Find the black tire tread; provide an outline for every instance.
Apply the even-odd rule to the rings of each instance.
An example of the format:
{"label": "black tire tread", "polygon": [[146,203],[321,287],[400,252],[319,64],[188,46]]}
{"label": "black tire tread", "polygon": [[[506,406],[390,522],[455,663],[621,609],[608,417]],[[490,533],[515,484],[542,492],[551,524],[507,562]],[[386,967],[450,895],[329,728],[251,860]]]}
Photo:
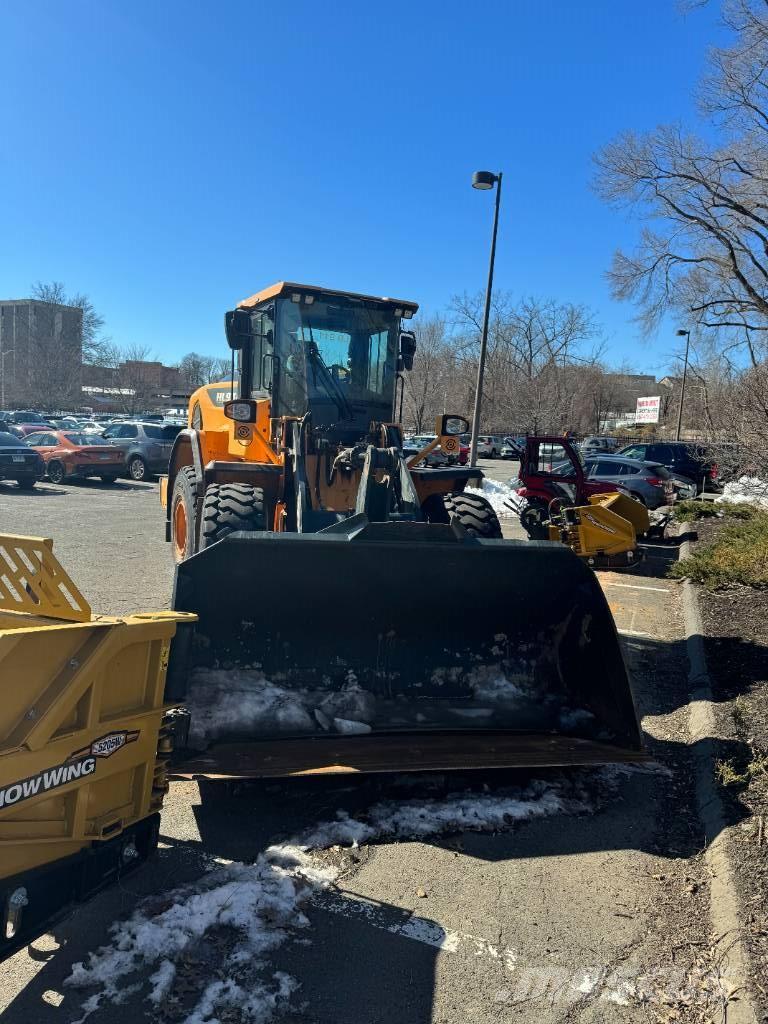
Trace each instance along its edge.
{"label": "black tire tread", "polygon": [[240,483],[228,483],[219,485],[211,485],[207,488],[203,502],[200,547],[208,547],[234,532],[241,531],[259,531],[267,529],[265,503],[263,489]]}
{"label": "black tire tread", "polygon": [[437,504],[434,499],[441,500],[445,515],[433,515],[431,509],[426,510],[429,520],[435,522],[449,522],[453,516],[457,517],[462,526],[472,535],[484,539],[502,539],[501,525],[496,513],[488,501],[483,496],[462,492],[450,492],[444,495],[436,495],[430,501]]}
{"label": "black tire tread", "polygon": [[[187,550],[191,555],[197,550],[196,540],[197,536],[197,521],[199,510],[199,501],[195,501],[195,485],[196,477],[194,467],[186,464],[178,469],[174,483],[170,504],[170,513],[172,525],[176,499],[179,494],[186,507],[188,535],[191,539],[191,545],[188,538]],[[176,557],[174,545],[174,559]]]}

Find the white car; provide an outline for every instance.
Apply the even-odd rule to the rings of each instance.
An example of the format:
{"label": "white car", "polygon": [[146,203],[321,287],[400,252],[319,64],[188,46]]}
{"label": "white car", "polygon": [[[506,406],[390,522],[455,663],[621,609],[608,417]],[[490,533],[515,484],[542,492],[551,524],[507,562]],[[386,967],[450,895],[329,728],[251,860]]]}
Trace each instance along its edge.
{"label": "white car", "polygon": [[495,458],[500,456],[504,445],[504,438],[496,435],[478,435],[477,453],[479,457],[490,458]]}

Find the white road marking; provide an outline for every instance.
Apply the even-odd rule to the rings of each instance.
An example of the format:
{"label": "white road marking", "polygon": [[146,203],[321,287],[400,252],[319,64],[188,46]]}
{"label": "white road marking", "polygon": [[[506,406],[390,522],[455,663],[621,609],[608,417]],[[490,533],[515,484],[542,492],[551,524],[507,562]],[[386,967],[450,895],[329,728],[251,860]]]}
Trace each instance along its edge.
{"label": "white road marking", "polygon": [[416,916],[404,908],[400,913],[410,915],[403,920],[392,920],[395,908],[382,906],[361,896],[347,892],[330,892],[326,890],[314,897],[311,902],[324,910],[350,918],[361,919],[371,926],[387,932],[432,946],[444,952],[454,953],[458,952],[497,961],[511,971],[515,970],[517,962],[517,952],[511,949],[498,947],[483,938],[444,927],[435,921]]}
{"label": "white road marking", "polygon": [[651,638],[653,637],[653,634],[646,632],[629,629],[618,629],[617,632],[621,635],[635,636]]}
{"label": "white road marking", "polygon": [[667,588],[661,588],[649,586],[630,585],[603,580],[602,583],[605,586],[643,591],[648,591],[666,593],[671,591]]}

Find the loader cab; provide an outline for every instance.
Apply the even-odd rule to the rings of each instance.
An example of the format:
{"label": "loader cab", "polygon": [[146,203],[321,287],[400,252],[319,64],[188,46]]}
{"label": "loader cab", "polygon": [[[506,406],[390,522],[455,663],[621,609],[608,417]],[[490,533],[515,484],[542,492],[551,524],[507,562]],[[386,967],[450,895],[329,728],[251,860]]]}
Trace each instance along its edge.
{"label": "loader cab", "polygon": [[229,346],[239,350],[240,398],[270,399],[272,417],[302,417],[310,411],[313,425],[332,441],[354,442],[366,433],[372,421],[391,422],[394,418],[395,395],[398,372],[412,365],[415,343],[412,334],[401,332],[401,320],[410,318],[418,307],[413,303],[324,290],[285,283],[247,300],[227,315],[226,327]]}

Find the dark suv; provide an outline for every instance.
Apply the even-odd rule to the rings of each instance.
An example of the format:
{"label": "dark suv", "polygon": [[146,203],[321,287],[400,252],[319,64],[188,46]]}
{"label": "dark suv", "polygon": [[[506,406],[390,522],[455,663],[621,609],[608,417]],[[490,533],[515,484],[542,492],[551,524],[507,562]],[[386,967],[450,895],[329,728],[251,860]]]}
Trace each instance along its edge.
{"label": "dark suv", "polygon": [[707,458],[699,445],[689,442],[643,442],[631,444],[623,448],[616,454],[646,462],[658,464],[695,482],[698,492],[709,490],[717,490],[718,467]]}
{"label": "dark suv", "polygon": [[155,475],[167,472],[169,460],[175,438],[182,428],[177,425],[143,422],[125,422],[112,424],[105,429],[100,440],[123,451],[127,476],[136,481],[145,481]]}
{"label": "dark suv", "polygon": [[32,489],[44,473],[44,463],[42,457],[22,440],[7,432],[0,431],[0,479],[10,479],[15,480],[21,489]]}

